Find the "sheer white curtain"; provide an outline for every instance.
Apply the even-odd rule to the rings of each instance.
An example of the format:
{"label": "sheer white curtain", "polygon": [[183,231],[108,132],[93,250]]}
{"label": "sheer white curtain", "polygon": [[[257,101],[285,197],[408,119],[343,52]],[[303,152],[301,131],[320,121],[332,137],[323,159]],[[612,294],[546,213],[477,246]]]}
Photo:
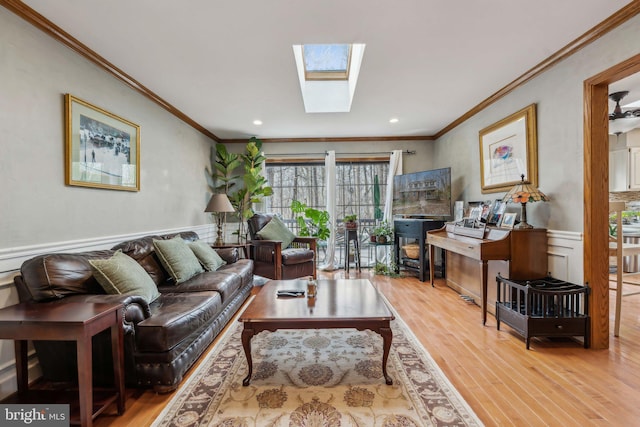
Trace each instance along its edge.
{"label": "sheer white curtain", "polygon": [[[393,189],[394,176],[402,174],[402,158],[403,150],[393,150],[390,159],[389,168],[386,185],[387,183],[385,198],[385,202],[383,214],[383,220],[392,223],[393,221],[392,209],[393,199]],[[386,263],[388,260],[387,258],[389,255],[385,249],[385,247],[377,247],[377,259],[379,259]]]}
{"label": "sheer white curtain", "polygon": [[386,190],[385,202],[383,216],[383,220],[391,223],[393,220],[392,211],[393,195],[394,187],[393,189],[394,175],[402,175],[402,158],[403,150],[393,150],[390,159],[388,175],[386,185],[387,185]]}
{"label": "sheer white curtain", "polygon": [[325,158],[325,167],[326,199],[326,209],[330,217],[329,227],[331,232],[326,251],[325,261],[323,265],[319,266],[319,269],[328,271],[332,271],[338,268],[335,253],[336,247],[336,241],[335,237],[336,231],[336,200],[337,196],[336,191],[336,174],[335,151],[327,151]]}

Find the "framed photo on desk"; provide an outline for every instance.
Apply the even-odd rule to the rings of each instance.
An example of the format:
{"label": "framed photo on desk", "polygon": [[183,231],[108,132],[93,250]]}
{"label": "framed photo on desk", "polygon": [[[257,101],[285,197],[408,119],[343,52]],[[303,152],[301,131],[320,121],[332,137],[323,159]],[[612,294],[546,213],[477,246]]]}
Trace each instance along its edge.
{"label": "framed photo on desk", "polygon": [[502,217],[502,222],[501,220],[500,227],[502,228],[513,229],[514,225],[515,225],[515,221],[517,214],[515,213],[504,213]]}

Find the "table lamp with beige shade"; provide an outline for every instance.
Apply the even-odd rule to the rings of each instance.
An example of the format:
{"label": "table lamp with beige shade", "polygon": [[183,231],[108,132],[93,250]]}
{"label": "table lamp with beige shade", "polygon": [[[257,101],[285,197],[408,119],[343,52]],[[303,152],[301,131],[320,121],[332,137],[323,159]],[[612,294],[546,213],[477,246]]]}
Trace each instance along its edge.
{"label": "table lamp with beige shade", "polygon": [[222,225],[222,213],[228,213],[235,212],[235,210],[228,198],[226,194],[222,193],[220,194],[213,194],[205,209],[205,212],[211,212],[215,214],[217,218],[217,238],[214,244],[217,246],[220,246],[224,244]]}

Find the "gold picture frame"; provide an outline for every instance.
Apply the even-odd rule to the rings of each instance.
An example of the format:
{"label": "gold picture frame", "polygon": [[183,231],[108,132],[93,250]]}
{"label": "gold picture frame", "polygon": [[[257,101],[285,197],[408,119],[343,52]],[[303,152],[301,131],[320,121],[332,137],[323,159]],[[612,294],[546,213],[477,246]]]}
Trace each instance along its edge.
{"label": "gold picture frame", "polygon": [[69,94],[65,94],[65,185],[129,191],[140,191],[140,126]]}
{"label": "gold picture frame", "polygon": [[536,104],[531,104],[523,109],[480,131],[479,136],[481,183],[481,193],[490,193],[507,191],[521,181],[521,175],[525,175],[525,182],[529,183],[534,187],[538,186]]}

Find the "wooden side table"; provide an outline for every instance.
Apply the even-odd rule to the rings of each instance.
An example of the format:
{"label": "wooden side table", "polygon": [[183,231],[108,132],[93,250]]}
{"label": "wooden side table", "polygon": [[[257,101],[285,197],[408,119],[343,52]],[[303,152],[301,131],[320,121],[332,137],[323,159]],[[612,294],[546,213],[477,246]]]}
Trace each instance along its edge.
{"label": "wooden side table", "polygon": [[[69,403],[71,410],[71,423],[92,427],[93,419],[112,403],[117,402],[118,415],[125,411],[125,402],[122,305],[118,303],[83,303],[52,304],[42,303],[22,303],[0,309],[0,339],[11,339],[15,341],[16,368],[18,393],[2,403]],[[78,380],[78,396],[71,396],[60,391],[50,392],[28,389],[27,340],[75,341],[77,348]],[[115,390],[107,392],[94,401],[94,394],[92,380],[92,337],[105,329],[111,329],[111,337]],[[79,400],[79,408],[75,407],[71,400]],[[77,414],[73,409],[79,409],[79,419]]]}

